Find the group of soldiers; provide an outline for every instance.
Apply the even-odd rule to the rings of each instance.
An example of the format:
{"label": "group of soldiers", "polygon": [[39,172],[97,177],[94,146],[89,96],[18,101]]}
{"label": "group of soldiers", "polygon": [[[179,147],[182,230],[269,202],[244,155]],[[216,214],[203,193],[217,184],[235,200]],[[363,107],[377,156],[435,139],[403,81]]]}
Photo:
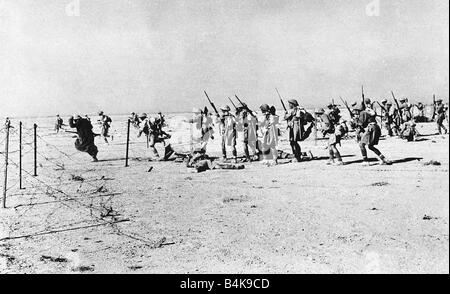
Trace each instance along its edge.
{"label": "group of soldiers", "polygon": [[[363,97],[363,101],[354,103],[350,106],[343,100],[350,114],[350,120],[343,119],[339,106],[331,102],[325,109],[319,108],[312,113],[301,107],[296,99],[289,99],[287,109],[281,99],[284,110],[283,118],[287,124],[287,132],[292,153],[288,154],[278,149],[281,133],[280,118],[275,107],[263,103],[257,112],[250,109],[246,104],[239,100],[240,106],[233,104],[234,111],[226,104],[218,110],[208,98],[214,112],[210,112],[207,107],[193,110],[191,119],[187,120],[191,127],[191,144],[198,148],[192,148],[188,160],[190,166],[195,167],[201,160],[203,168],[209,141],[215,139],[214,126],[218,124],[221,141],[222,158],[219,162],[238,163],[237,142],[238,133],[242,133],[243,151],[243,162],[260,161],[269,166],[277,164],[280,158],[291,158],[298,162],[313,159],[312,153],[302,152],[300,143],[310,137],[313,131],[322,133],[323,137],[328,137],[328,145],[329,159],[326,164],[344,165],[339,149],[341,142],[351,131],[355,131],[358,144],[361,152],[363,164],[369,165],[367,149],[376,154],[381,164],[393,164],[377,148],[382,133],[381,126],[385,127],[389,136],[399,136],[408,140],[417,133],[415,129],[415,122],[423,119],[425,107],[420,103],[413,105],[409,104],[407,99],[400,99],[400,103],[396,101],[396,107],[390,102],[386,100],[379,102]],[[153,158],[161,159],[155,145],[161,142],[165,147],[165,153],[162,159],[166,160],[177,154],[167,141],[171,136],[163,130],[166,125],[165,118],[160,111],[157,116],[150,116],[145,113],[139,115],[133,112],[128,120],[138,131],[138,137],[145,136]],[[78,137],[75,145],[77,149],[89,153],[96,162],[98,150],[94,143],[95,136],[89,119],[77,116],[69,118],[69,126],[77,129]],[[447,131],[443,124],[448,109],[440,99],[436,101],[434,113],[440,134]],[[112,120],[101,111],[99,122],[102,126],[101,136],[107,141],[108,133]],[[414,105],[419,111],[419,115],[413,116],[411,109]],[[377,114],[376,103],[380,106],[381,114]],[[190,161],[198,158],[198,162]],[[232,157],[227,157],[230,151]],[[57,122],[60,126],[63,122]]]}

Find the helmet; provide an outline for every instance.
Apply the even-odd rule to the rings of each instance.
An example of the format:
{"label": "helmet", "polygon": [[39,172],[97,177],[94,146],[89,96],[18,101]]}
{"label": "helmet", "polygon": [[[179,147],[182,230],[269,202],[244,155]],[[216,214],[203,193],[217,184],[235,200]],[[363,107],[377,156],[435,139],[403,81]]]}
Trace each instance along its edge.
{"label": "helmet", "polygon": [[295,99],[291,99],[287,101],[289,102],[288,103],[293,106],[295,107],[299,106],[299,104],[297,100]]}
{"label": "helmet", "polygon": [[227,105],[224,106],[220,108],[222,109],[220,110],[225,111],[230,111],[231,110],[229,106]]}
{"label": "helmet", "polygon": [[268,112],[270,110],[270,106],[267,104],[262,104],[260,107],[261,111],[264,112]]}
{"label": "helmet", "polygon": [[315,114],[324,114],[325,112],[326,111],[322,108],[316,108],[315,110]]}
{"label": "helmet", "polygon": [[382,104],[386,104],[388,102],[387,99],[383,99],[381,102]]}
{"label": "helmet", "polygon": [[140,116],[140,118],[147,118],[147,114],[146,113],[142,113]]}

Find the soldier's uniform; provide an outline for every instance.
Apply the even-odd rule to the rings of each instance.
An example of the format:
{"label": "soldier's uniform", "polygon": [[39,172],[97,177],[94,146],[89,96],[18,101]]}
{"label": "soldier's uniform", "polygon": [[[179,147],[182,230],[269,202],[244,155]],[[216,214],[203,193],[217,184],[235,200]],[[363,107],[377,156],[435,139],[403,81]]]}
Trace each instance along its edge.
{"label": "soldier's uniform", "polygon": [[108,142],[107,138],[110,137],[109,134],[109,130],[111,126],[112,120],[109,116],[105,115],[103,111],[100,111],[99,114],[100,117],[99,122],[101,126],[101,134],[107,144]]}
{"label": "soldier's uniform", "polygon": [[95,136],[92,130],[93,128],[92,124],[86,119],[84,119],[79,116],[73,117],[73,116],[69,118],[69,126],[72,128],[76,128],[78,137],[75,142],[75,148],[80,151],[88,153],[92,157],[95,162],[99,160],[97,158],[98,150],[95,144]]}
{"label": "soldier's uniform", "polygon": [[354,109],[357,115],[353,123],[357,131],[357,139],[359,143],[360,148],[363,159],[363,164],[368,165],[369,163],[368,159],[367,154],[366,146],[377,155],[383,164],[391,164],[379,150],[374,146],[378,145],[381,134],[381,129],[376,121],[376,115],[374,111],[370,109],[362,110],[362,108],[358,108]]}
{"label": "soldier's uniform", "polygon": [[230,113],[231,109],[228,105],[221,108],[222,114],[219,116],[219,120],[222,138],[222,157],[225,161],[227,157],[226,152],[227,146],[231,147],[232,151],[233,161],[235,162],[237,161],[236,138],[237,140],[236,121],[234,116]]}
{"label": "soldier's uniform", "polygon": [[327,113],[322,109],[316,109],[315,112],[319,119],[322,123],[322,132],[324,136],[329,135],[328,145],[329,153],[329,159],[327,164],[333,164],[336,157],[337,161],[337,165],[343,165],[343,163],[339,150],[337,149],[337,145],[340,144],[342,137],[348,132],[348,128],[346,126],[345,121],[340,121],[340,118]]}
{"label": "soldier's uniform", "polygon": [[62,130],[62,126],[64,125],[63,119],[58,115],[57,114],[57,119],[55,125],[55,130],[58,134],[60,130],[61,128]]}
{"label": "soldier's uniform", "polygon": [[277,148],[278,142],[278,130],[279,118],[271,108],[266,104],[259,106],[263,115],[260,124],[260,128],[262,136],[262,143],[261,150],[263,158],[263,163],[272,164],[277,164],[278,154]]}
{"label": "soldier's uniform", "polygon": [[249,146],[253,151],[254,156],[259,153],[259,147],[257,143],[258,138],[257,137],[258,121],[256,115],[244,106],[237,109],[236,113],[238,118],[237,124],[237,128],[243,131],[243,145],[246,161],[251,161]]}
{"label": "soldier's uniform", "polygon": [[393,136],[392,123],[393,125],[392,110],[392,103],[388,102],[385,98],[381,103],[383,107],[381,112],[381,117],[382,123],[384,127],[387,131],[389,136],[391,137]]}
{"label": "soldier's uniform", "polygon": [[444,104],[442,103],[442,99],[440,99],[435,102],[437,102],[436,111],[436,120],[439,134],[442,134],[442,130],[443,128],[446,135],[448,132],[446,128],[443,124],[446,118],[446,110]]}
{"label": "soldier's uniform", "polygon": [[300,108],[298,103],[294,98],[288,101],[290,109],[286,113],[284,119],[288,122],[289,135],[289,139],[293,154],[298,162],[302,161],[301,160],[301,148],[298,142],[305,140],[309,135],[311,128],[308,128],[309,132],[305,132],[305,125],[314,122],[314,118],[308,113]]}

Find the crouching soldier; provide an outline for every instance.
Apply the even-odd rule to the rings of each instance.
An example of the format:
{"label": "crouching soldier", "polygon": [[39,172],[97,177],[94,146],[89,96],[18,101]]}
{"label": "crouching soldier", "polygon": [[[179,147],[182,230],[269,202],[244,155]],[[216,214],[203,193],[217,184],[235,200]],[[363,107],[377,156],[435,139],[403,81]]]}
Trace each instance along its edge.
{"label": "crouching soldier", "polygon": [[69,126],[72,128],[76,128],[78,137],[75,142],[75,148],[79,151],[88,153],[92,157],[94,162],[98,162],[97,156],[98,152],[98,149],[95,144],[95,135],[92,131],[93,127],[90,121],[86,119],[81,118],[78,114],[69,118]]}
{"label": "crouching soldier", "polygon": [[366,147],[377,155],[382,162],[382,164],[391,165],[389,164],[393,164],[388,160],[385,157],[375,146],[378,145],[381,134],[381,129],[376,121],[376,113],[369,109],[363,111],[363,107],[356,107],[354,111],[356,115],[355,120],[352,122],[353,126],[356,130],[357,138],[363,159],[363,165],[371,165],[368,159]]}
{"label": "crouching soldier", "polygon": [[[295,158],[299,163],[302,159],[302,155],[301,148],[298,142],[305,140],[309,135],[311,131],[313,125],[314,119],[311,115],[299,107],[298,100],[292,99],[288,101],[290,110],[286,111],[285,117],[284,117],[287,122],[289,131],[289,138],[290,144]],[[305,126],[308,122],[312,123],[305,133]]]}
{"label": "crouching soldier", "polygon": [[408,122],[406,122],[403,124],[400,136],[401,138],[406,140],[409,142],[411,142],[415,140],[415,136],[417,135],[416,127],[416,123],[412,120]]}

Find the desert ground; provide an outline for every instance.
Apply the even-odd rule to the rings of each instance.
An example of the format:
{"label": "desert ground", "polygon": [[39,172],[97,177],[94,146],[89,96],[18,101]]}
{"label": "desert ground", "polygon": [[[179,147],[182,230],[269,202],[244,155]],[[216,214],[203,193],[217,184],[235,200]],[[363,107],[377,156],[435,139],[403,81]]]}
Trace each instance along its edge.
{"label": "desert ground", "polygon": [[[24,139],[23,190],[18,187],[18,146],[17,121],[13,121],[9,157],[6,209],[0,208],[0,273],[287,273],[449,273],[449,135],[436,135],[435,123],[419,124],[417,129],[422,135],[415,143],[385,136],[378,147],[395,164],[384,167],[374,160],[371,166],[362,166],[359,149],[354,139],[342,141],[341,152],[347,165],[343,166],[327,166],[326,140],[309,140],[301,144],[303,151],[311,151],[316,160],[267,167],[258,162],[246,163],[244,170],[214,170],[198,173],[181,163],[148,161],[150,154],[143,139],[136,138],[136,132],[132,129],[130,149],[130,166],[125,168],[125,119],[113,118],[115,138],[109,145],[97,138],[100,163],[91,163],[89,155],[75,151],[73,133],[55,134],[51,129],[51,117],[46,127],[38,128],[38,177],[33,177],[32,118],[24,124]],[[191,148],[175,135],[174,148],[185,151]],[[217,138],[211,143],[209,154],[219,156],[219,142]],[[285,134],[279,148],[290,152]],[[175,130],[183,123],[171,120],[168,127]],[[4,154],[0,154],[0,167],[4,170]],[[426,165],[433,160],[441,164]],[[238,144],[238,152],[242,155],[242,148]],[[2,131],[0,142],[6,137]]]}

